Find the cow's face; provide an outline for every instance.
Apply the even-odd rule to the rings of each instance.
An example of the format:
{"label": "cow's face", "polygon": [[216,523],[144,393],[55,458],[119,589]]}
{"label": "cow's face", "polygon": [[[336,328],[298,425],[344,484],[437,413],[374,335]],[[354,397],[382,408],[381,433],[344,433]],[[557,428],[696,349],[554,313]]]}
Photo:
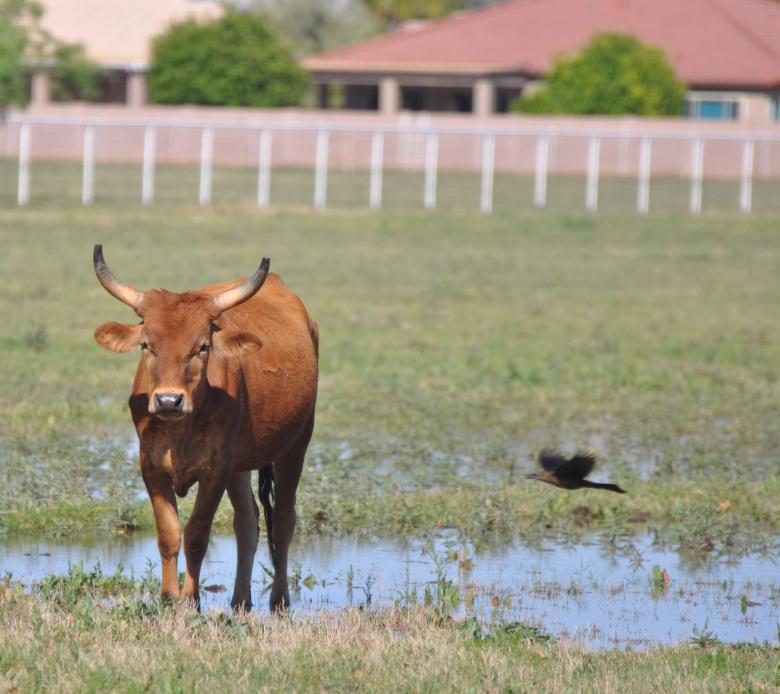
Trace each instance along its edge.
{"label": "cow's face", "polygon": [[[113,295],[132,306],[142,319],[140,324],[105,323],[96,329],[95,338],[99,344],[114,352],[125,352],[138,347],[141,351],[141,367],[147,388],[149,413],[161,419],[180,419],[193,412],[198,405],[207,383],[207,367],[212,352],[224,356],[238,356],[258,350],[262,345],[259,338],[249,333],[220,329],[217,320],[222,311],[235,305],[235,299],[245,300],[259,290],[259,286],[244,298],[247,283],[217,296],[197,292],[180,294],[162,290],[153,290],[142,293],[122,285],[118,287],[104,278],[97,259],[96,268],[100,280]],[[264,263],[265,267],[260,286],[268,270],[268,263]],[[98,260],[102,263],[102,252]]]}

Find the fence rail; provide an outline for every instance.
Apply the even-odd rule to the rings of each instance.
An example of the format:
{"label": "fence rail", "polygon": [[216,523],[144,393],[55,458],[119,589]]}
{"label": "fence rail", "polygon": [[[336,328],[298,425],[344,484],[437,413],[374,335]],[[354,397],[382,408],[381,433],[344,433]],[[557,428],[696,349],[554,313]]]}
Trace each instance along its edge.
{"label": "fence rail", "polygon": [[139,201],[146,206],[160,199],[190,199],[204,205],[225,200],[250,200],[261,208],[273,205],[309,205],[315,208],[361,206],[376,210],[386,207],[472,207],[488,214],[496,209],[569,205],[596,212],[601,206],[631,208],[644,215],[652,209],[683,208],[696,215],[709,206],[748,213],[757,208],[780,210],[780,132],[670,132],[645,128],[634,132],[613,128],[507,127],[401,124],[242,122],[200,119],[55,117],[14,115],[0,125],[0,203],[26,205],[39,201],[79,200],[84,206],[108,200]]}

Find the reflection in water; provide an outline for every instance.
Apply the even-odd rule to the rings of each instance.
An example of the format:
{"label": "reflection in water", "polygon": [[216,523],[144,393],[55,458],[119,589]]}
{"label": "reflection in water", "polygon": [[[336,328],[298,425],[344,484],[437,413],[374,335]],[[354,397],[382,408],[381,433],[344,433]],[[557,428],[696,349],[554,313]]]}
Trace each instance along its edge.
{"label": "reflection in water", "polygon": [[[770,558],[751,555],[734,564],[715,559],[693,565],[672,551],[655,549],[649,536],[615,554],[599,544],[507,546],[479,553],[443,534],[434,540],[400,543],[384,540],[361,542],[351,539],[324,539],[309,545],[294,545],[291,554],[293,612],[298,615],[353,605],[391,606],[431,600],[452,610],[453,617],[474,615],[486,621],[499,620],[531,623],[554,635],[575,639],[593,648],[637,647],[686,641],[696,631],[708,630],[724,642],[772,642],[778,639],[776,624],[780,623],[780,587],[777,564]],[[8,572],[29,587],[46,575],[66,573],[69,564],[81,560],[87,568],[99,561],[104,573],[113,573],[120,564],[126,574],[143,575],[151,561],[160,572],[155,538],[111,537],[88,544],[64,544],[48,540],[21,540],[0,546],[0,575]],[[235,567],[235,545],[232,537],[214,537],[201,572],[205,586],[224,585],[227,591],[202,593],[204,609],[228,609]],[[261,610],[266,610],[265,575],[260,564],[270,565],[261,543],[255,568],[253,598]]]}

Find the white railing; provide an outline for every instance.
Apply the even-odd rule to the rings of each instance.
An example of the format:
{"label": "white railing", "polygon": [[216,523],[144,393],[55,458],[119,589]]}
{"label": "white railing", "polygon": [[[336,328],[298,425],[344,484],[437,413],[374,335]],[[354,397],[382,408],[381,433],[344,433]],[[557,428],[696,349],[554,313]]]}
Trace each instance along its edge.
{"label": "white railing", "polygon": [[260,208],[276,204],[308,204],[319,210],[329,206],[360,205],[377,210],[403,199],[407,205],[433,209],[438,206],[473,207],[487,214],[503,207],[547,207],[555,189],[581,187],[580,207],[597,212],[605,196],[613,203],[634,199],[633,209],[642,214],[665,206],[662,192],[654,196],[654,181],[667,190],[667,198],[687,198],[687,211],[698,215],[707,205],[705,190],[712,185],[718,206],[749,212],[754,209],[757,183],[770,206],[780,198],[780,132],[723,133],[677,132],[662,130],[539,126],[473,127],[402,121],[396,124],[247,122],[196,119],[51,117],[14,115],[3,124],[2,172],[8,184],[13,166],[17,205],[34,203],[37,194],[60,200],[71,195],[70,169],[81,167],[81,204],[88,205],[110,198],[103,187],[113,185],[114,197],[148,205],[172,195],[207,205],[219,200],[252,199]]}

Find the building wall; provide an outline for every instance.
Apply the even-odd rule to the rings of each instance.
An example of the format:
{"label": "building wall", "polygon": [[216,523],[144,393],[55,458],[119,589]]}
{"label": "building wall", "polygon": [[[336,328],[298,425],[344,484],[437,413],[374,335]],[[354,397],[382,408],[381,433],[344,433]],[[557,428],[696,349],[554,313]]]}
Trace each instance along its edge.
{"label": "building wall", "polygon": [[44,12],[41,25],[58,39],[66,42],[83,44],[89,57],[101,65],[142,67],[148,65],[152,38],[165,31],[172,23],[192,17],[202,21],[221,16],[224,10],[222,4],[213,0],[43,0]]}

